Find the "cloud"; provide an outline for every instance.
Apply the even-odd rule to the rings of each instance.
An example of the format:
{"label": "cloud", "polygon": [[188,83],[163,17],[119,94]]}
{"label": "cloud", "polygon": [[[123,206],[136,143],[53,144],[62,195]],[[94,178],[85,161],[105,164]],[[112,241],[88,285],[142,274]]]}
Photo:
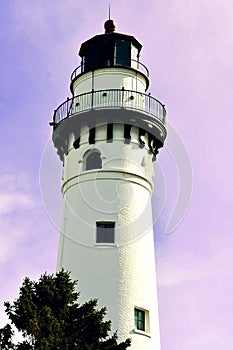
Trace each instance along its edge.
{"label": "cloud", "polygon": [[28,179],[25,173],[17,174],[13,174],[5,173],[0,175],[0,199],[1,197],[0,206],[0,215],[9,215],[16,211],[20,212],[29,210],[35,208],[36,205],[34,199],[33,199],[28,187]]}
{"label": "cloud", "polygon": [[14,173],[2,173],[0,176],[0,217],[1,221],[0,234],[0,262],[3,262],[11,257],[10,253],[21,240],[24,235],[26,235],[26,230],[24,233],[24,228],[25,224],[21,225],[24,219],[29,215],[30,211],[37,208],[36,202],[30,191],[30,183],[29,178],[26,173],[12,174]]}
{"label": "cloud", "polygon": [[207,277],[208,275],[207,271],[203,271],[199,269],[192,268],[186,269],[181,265],[181,266],[174,265],[174,263],[168,264],[164,263],[166,264],[162,264],[162,268],[159,269],[158,279],[159,283],[159,287],[172,287],[176,284],[179,284],[186,283],[189,281],[199,280]]}
{"label": "cloud", "polygon": [[0,283],[1,287],[0,300],[0,318],[3,325],[6,320],[3,310],[3,301],[10,300],[17,297],[19,287],[22,283],[23,277],[28,276],[34,279],[46,271],[55,271],[55,266],[58,234],[50,223],[45,213],[39,194],[34,187],[34,179],[29,173],[23,172],[17,174],[6,172],[0,175],[0,219],[1,223],[0,228]]}
{"label": "cloud", "polygon": [[[233,337],[229,325],[232,319],[232,298],[233,284],[232,277],[233,263],[232,254],[233,236],[229,229],[229,225],[227,222],[225,229],[223,224],[222,230],[217,232],[211,232],[204,230],[197,233],[200,246],[202,246],[202,250],[197,250],[197,246],[191,236],[185,237],[185,232],[184,234],[169,236],[167,242],[166,246],[161,247],[157,254],[158,268],[158,280],[160,319],[160,323],[162,338],[162,345],[165,349],[182,350],[188,349],[193,350],[200,349],[211,350],[220,346],[228,350],[232,348]],[[178,241],[180,246],[184,243],[186,249],[178,252],[177,248]],[[190,241],[189,248],[183,241],[186,239]],[[169,337],[167,337],[167,331],[170,327]]]}
{"label": "cloud", "polygon": [[22,193],[15,191],[16,192],[6,193],[0,193],[1,200],[0,205],[0,215],[10,214],[11,213],[15,211],[29,210],[34,208],[35,207],[35,203],[33,200],[28,194]]}

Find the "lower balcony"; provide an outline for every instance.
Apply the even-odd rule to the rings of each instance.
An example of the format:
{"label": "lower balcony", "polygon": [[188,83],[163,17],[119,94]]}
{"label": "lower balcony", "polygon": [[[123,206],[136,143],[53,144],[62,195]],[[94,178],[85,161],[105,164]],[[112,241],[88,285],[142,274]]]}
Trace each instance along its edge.
{"label": "lower balcony", "polygon": [[151,96],[152,95],[135,91],[122,89],[108,89],[106,90],[99,90],[81,94],[68,99],[64,102],[54,111],[53,122],[49,124],[55,128],[66,119],[83,112],[91,110],[112,109],[125,109],[140,112],[147,114],[156,119],[165,127],[166,111],[164,105],[159,101]]}

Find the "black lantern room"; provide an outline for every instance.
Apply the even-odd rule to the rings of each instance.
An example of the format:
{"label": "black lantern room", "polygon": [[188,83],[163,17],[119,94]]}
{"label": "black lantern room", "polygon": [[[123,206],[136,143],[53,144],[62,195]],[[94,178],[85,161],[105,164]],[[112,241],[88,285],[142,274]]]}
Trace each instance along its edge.
{"label": "black lantern room", "polygon": [[109,67],[117,67],[121,66],[137,69],[139,62],[139,56],[142,45],[132,36],[114,32],[115,28],[114,22],[111,20],[105,21],[105,34],[97,35],[88,40],[82,44],[80,49],[79,54],[82,60],[81,64],[82,66],[82,73],[84,73],[97,69]]}

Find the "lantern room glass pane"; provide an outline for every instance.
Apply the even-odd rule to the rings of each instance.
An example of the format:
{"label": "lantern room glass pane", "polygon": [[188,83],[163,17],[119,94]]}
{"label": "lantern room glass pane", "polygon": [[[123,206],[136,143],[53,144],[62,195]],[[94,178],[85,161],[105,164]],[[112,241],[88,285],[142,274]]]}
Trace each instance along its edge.
{"label": "lantern room glass pane", "polygon": [[113,66],[114,48],[114,41],[108,39],[101,41],[101,44],[99,48],[100,50],[99,54],[100,62],[100,66],[103,67]]}
{"label": "lantern room glass pane", "polygon": [[98,53],[97,46],[94,44],[89,44],[86,49],[86,52],[84,60],[84,71],[86,72],[98,68],[96,67],[98,64]]}
{"label": "lantern room glass pane", "polygon": [[131,48],[131,67],[135,69],[138,69],[139,67],[139,62],[138,64],[139,56],[138,50],[132,43]]}
{"label": "lantern room glass pane", "polygon": [[116,65],[129,66],[130,68],[131,64],[131,42],[128,40],[117,39],[119,38],[116,39],[115,50],[115,63]]}

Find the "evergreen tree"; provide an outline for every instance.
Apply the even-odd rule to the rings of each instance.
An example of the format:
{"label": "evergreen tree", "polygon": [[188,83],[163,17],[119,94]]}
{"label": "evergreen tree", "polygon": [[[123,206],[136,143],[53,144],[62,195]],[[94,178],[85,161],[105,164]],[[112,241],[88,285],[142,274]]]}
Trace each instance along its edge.
{"label": "evergreen tree", "polygon": [[[12,304],[8,302],[4,303],[8,317],[11,323],[0,329],[0,349],[3,350],[124,350],[130,346],[130,339],[118,344],[117,341],[117,332],[110,336],[108,334],[111,329],[111,321],[103,321],[106,314],[106,308],[97,309],[97,299],[91,300],[81,305],[78,303],[79,293],[75,292],[77,281],[72,281],[69,274],[63,270],[54,275],[45,274],[41,276],[38,282],[25,278],[21,287],[19,297]],[[22,341],[14,344],[12,339],[14,334],[12,328],[12,324],[22,335]]]}

